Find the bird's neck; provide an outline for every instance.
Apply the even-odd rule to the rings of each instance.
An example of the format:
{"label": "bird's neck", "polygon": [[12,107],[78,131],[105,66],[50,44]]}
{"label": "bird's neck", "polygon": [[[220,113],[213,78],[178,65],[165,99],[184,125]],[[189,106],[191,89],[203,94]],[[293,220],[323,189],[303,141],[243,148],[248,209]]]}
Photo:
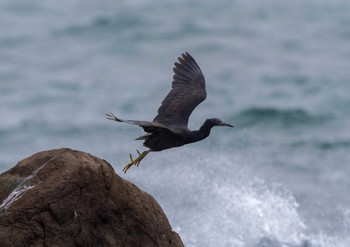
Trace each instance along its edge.
{"label": "bird's neck", "polygon": [[202,133],[202,134],[206,134],[207,137],[210,133],[210,131],[213,126],[212,124],[207,121],[205,121],[198,131]]}
{"label": "bird's neck", "polygon": [[208,137],[210,133],[210,131],[213,126],[209,125],[208,125],[204,123],[200,128],[199,130],[191,131],[189,137],[188,135],[187,143],[190,143],[200,141]]}

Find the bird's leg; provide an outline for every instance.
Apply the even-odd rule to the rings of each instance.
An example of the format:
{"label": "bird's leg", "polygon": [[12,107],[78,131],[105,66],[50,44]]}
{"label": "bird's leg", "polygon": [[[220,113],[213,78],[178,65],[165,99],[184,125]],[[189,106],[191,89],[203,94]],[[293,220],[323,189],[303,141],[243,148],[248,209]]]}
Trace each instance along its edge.
{"label": "bird's leg", "polygon": [[126,173],[129,168],[133,165],[136,165],[138,167],[143,158],[147,156],[146,155],[151,151],[147,150],[149,151],[145,151],[141,153],[140,154],[139,150],[136,150],[139,156],[134,160],[132,157],[131,153],[130,156],[130,162],[123,168],[123,172]]}

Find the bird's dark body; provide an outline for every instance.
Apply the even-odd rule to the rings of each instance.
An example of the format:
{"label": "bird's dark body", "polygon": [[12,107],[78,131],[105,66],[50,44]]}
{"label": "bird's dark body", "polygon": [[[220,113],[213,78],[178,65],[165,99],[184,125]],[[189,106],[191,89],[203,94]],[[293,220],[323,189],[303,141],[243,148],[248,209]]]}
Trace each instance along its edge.
{"label": "bird's dark body", "polygon": [[136,139],[138,140],[145,139],[143,145],[147,147],[153,151],[160,151],[171,148],[176,147],[183,146],[183,145],[199,141],[205,138],[209,135],[210,131],[191,131],[187,129],[174,129],[173,131],[165,130],[157,131],[148,135],[143,136]]}
{"label": "bird's dark body", "polygon": [[131,161],[124,169],[125,173],[130,166],[134,164],[138,165],[143,158],[151,151],[159,151],[199,141],[204,139],[209,136],[211,128],[215,126],[234,126],[227,124],[216,118],[207,119],[199,130],[192,131],[187,128],[189,118],[192,112],[206,97],[206,92],[205,79],[199,66],[190,54],[186,53],[177,59],[180,61],[175,63],[173,80],[172,84],[172,88],[168,94],[164,99],[158,110],[158,114],[153,121],[123,120],[118,118],[111,113],[106,115],[108,119],[120,122],[137,125],[143,128],[147,134],[136,139],[137,140],[144,140],[144,145],[150,149],[142,153],[135,161],[131,157]]}
{"label": "bird's dark body", "polygon": [[171,148],[176,147],[178,147],[186,144],[186,141],[184,137],[185,135],[180,134],[176,134],[170,131],[159,131],[146,136],[146,138],[143,144],[146,147],[153,151],[160,151]]}

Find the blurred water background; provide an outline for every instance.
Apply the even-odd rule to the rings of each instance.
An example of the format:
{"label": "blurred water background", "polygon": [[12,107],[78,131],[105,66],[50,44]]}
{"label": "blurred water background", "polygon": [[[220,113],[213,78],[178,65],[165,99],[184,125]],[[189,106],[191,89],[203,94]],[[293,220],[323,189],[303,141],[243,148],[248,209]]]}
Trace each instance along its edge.
{"label": "blurred water background", "polygon": [[[36,152],[53,148],[68,147],[84,151],[108,160],[119,174],[154,196],[166,213],[174,230],[180,234],[186,246],[217,247],[350,247],[350,33],[350,4],[349,0],[239,1],[197,1],[193,0],[161,1],[146,0],[116,1],[69,0],[53,1],[1,0],[0,5],[0,173],[8,169],[22,159]],[[194,56],[206,77],[208,97],[194,112],[190,120],[190,129],[197,129],[207,117],[218,117],[235,125],[235,129],[215,128],[210,137],[202,142],[148,155],[138,168],[133,168],[125,175],[120,172],[130,153],[136,154],[136,149],[144,150],[141,142],[132,141],[143,133],[141,128],[106,121],[104,114],[111,111],[122,118],[152,120],[163,98],[170,90],[173,64],[181,53],[187,51]]]}

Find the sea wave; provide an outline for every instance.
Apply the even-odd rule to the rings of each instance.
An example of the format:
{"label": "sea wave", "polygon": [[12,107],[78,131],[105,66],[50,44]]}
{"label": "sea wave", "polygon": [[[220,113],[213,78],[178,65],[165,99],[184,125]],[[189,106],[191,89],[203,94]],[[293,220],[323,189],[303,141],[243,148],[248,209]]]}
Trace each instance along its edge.
{"label": "sea wave", "polygon": [[321,150],[325,150],[342,149],[346,149],[350,147],[350,140],[346,139],[339,139],[335,140],[318,140],[302,141],[298,141],[291,144],[291,147],[294,147],[299,148],[297,147],[311,146],[315,147]]}
{"label": "sea wave", "polygon": [[288,109],[282,109],[271,107],[253,107],[248,109],[247,109],[240,112],[237,118],[240,119],[241,125],[250,126],[258,126],[267,124],[272,125],[270,124],[278,125],[282,127],[288,127],[312,124],[324,121],[328,118],[325,116],[314,115],[309,112],[305,110],[300,108]]}
{"label": "sea wave", "polygon": [[80,23],[72,23],[68,26],[56,32],[59,34],[83,34],[85,33],[90,34],[95,31],[101,30],[101,31],[105,30],[112,29],[117,33],[118,33],[142,26],[146,24],[142,19],[136,16],[126,15],[120,15],[116,16],[97,16],[86,22]]}

